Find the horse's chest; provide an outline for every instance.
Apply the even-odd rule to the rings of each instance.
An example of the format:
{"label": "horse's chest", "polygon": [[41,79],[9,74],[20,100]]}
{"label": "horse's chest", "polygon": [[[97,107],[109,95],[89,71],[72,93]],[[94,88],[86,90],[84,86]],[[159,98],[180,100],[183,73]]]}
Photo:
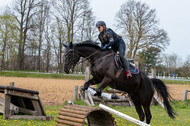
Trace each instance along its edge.
{"label": "horse's chest", "polygon": [[100,78],[104,76],[104,75],[101,69],[103,69],[96,66],[92,66],[94,67],[91,67],[91,73],[93,77],[100,77]]}

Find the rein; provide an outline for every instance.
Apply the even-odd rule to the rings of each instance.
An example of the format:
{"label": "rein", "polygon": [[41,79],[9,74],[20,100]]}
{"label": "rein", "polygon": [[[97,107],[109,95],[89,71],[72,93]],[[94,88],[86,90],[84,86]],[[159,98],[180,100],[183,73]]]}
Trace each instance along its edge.
{"label": "rein", "polygon": [[[97,50],[97,51],[93,53],[87,57],[83,60],[77,63],[81,63],[85,61],[91,57],[92,56],[101,51],[102,50]],[[77,50],[78,53],[84,56],[85,56],[85,55],[81,53],[78,51]]]}
{"label": "rein", "polygon": [[[82,55],[86,57],[84,60],[81,61],[76,64],[78,64],[83,62],[90,58],[92,56],[101,51],[102,50],[97,50],[97,51],[88,56],[87,57],[83,54],[76,50],[75,51]],[[93,63],[94,64],[102,59],[115,54],[115,52],[114,54],[112,49],[112,53],[106,55],[100,58]],[[65,53],[64,55],[67,55],[69,53],[67,52],[73,51],[74,54],[74,49],[70,49],[66,52]],[[74,55],[73,54],[73,56],[74,56]]]}
{"label": "rein", "polygon": [[94,64],[98,61],[107,57],[115,54],[115,52],[114,54],[112,50],[112,53],[106,55],[100,58],[94,62]]}

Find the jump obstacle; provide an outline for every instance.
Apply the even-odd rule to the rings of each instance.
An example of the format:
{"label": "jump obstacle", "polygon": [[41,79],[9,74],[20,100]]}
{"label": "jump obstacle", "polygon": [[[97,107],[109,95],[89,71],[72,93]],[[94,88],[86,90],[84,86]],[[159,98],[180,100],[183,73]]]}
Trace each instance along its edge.
{"label": "jump obstacle", "polygon": [[68,125],[73,126],[82,126],[86,124],[86,125],[91,126],[116,126],[114,119],[110,113],[103,110],[99,108],[94,107],[90,107],[78,105],[65,105],[60,111],[58,114],[56,122],[57,122],[57,125],[55,126],[64,126]]}
{"label": "jump obstacle", "polygon": [[55,126],[63,126],[67,125],[74,126],[82,126],[86,124],[86,125],[91,126],[116,126],[114,119],[111,114],[114,114],[129,121],[141,126],[151,126],[147,124],[129,116],[113,109],[106,106],[102,104],[99,104],[99,108],[95,107],[90,107],[78,105],[66,105],[62,108],[58,114],[56,122],[57,122],[57,125]]}
{"label": "jump obstacle", "polygon": [[[3,118],[6,119],[30,119],[49,120],[54,118],[52,117],[46,116],[46,114],[43,107],[39,97],[39,92],[37,91],[24,89],[22,88],[18,88],[11,86],[6,86],[0,85],[0,93],[4,93],[4,98],[1,98],[0,96],[0,113],[3,113]],[[10,85],[15,85],[13,84],[12,84]]]}

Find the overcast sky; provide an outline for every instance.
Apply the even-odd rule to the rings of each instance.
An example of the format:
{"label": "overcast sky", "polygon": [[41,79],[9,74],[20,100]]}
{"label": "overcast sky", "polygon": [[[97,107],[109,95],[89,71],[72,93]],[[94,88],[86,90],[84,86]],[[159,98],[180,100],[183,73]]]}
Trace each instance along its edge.
{"label": "overcast sky", "polygon": [[[187,55],[190,55],[190,0],[140,0],[143,2],[147,3],[150,7],[152,9],[156,9],[157,15],[157,17],[160,21],[160,27],[166,30],[170,39],[170,44],[167,48],[165,52],[166,53],[170,54],[175,53],[182,58],[185,59]],[[103,20],[107,23],[108,27],[112,27],[114,30],[115,16],[115,15],[120,8],[121,5],[127,1],[125,0],[92,0],[91,2],[91,6],[98,20]]]}
{"label": "overcast sky", "polygon": [[[175,53],[182,58],[185,59],[187,55],[190,55],[190,0],[140,0],[143,2],[147,3],[150,7],[152,9],[156,9],[157,15],[157,17],[160,21],[160,26],[168,32],[168,35],[170,39],[170,44],[167,48],[165,52],[165,53],[170,54]],[[116,29],[114,25],[116,23],[114,19],[117,12],[120,8],[121,5],[127,1],[125,0],[91,0],[91,6],[94,13],[97,18],[97,20],[102,20],[106,22],[107,26],[113,29],[113,30],[117,30]],[[0,12],[2,9],[2,7],[6,6],[7,2],[8,3],[10,4],[12,0],[0,0]]]}

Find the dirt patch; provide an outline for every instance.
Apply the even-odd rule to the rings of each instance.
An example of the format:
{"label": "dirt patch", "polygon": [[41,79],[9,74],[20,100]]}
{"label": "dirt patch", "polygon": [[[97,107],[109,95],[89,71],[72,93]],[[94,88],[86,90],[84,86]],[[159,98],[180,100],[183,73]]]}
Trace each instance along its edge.
{"label": "dirt patch", "polygon": [[[190,90],[190,85],[185,85],[171,84],[167,84],[168,88],[169,86],[169,91],[171,92],[171,96],[176,100],[183,100],[184,96],[184,90]],[[188,98],[189,100],[190,98],[190,91],[187,96]]]}
{"label": "dirt patch", "polygon": [[[0,77],[0,85],[9,85],[10,82],[15,82],[15,87],[23,88],[27,89],[36,90],[40,92],[40,97],[43,103],[54,104],[61,104],[70,99],[73,99],[74,91],[74,86],[77,85],[80,87],[80,86],[84,84],[84,81],[82,80],[74,80],[56,79],[50,79],[32,78],[13,77]],[[166,86],[168,86],[172,96],[175,100],[183,100],[184,90],[190,90],[190,85],[185,85],[169,84]],[[188,99],[190,99],[190,92],[188,95]]]}
{"label": "dirt patch", "polygon": [[28,89],[35,90],[39,91],[39,95],[43,103],[54,104],[63,104],[66,100],[73,99],[74,93],[74,89],[75,85],[78,85],[79,87],[84,84],[84,81],[82,80],[73,80],[55,79],[50,79],[32,78],[31,78],[13,77],[0,77],[0,85],[9,85],[10,82],[15,82],[15,87],[23,88]]}

